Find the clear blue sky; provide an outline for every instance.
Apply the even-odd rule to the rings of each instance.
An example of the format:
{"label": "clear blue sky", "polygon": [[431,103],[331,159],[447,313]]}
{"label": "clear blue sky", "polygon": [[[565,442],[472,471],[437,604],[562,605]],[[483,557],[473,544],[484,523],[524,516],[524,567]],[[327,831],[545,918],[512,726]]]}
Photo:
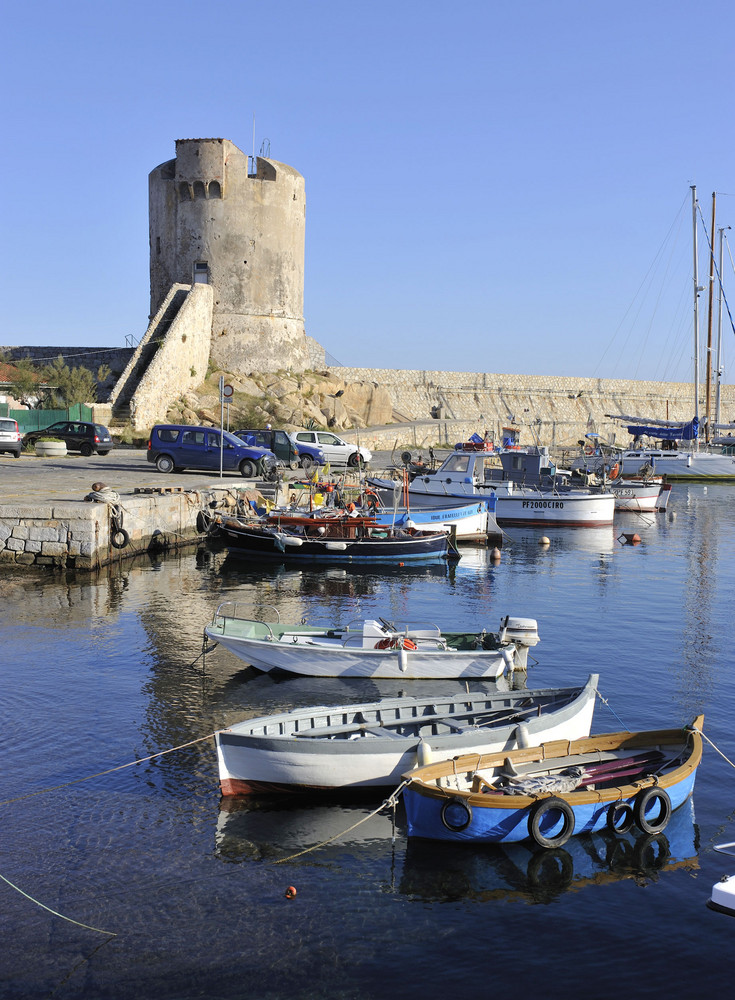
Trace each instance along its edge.
{"label": "clear blue sky", "polygon": [[[32,0],[6,7],[3,20],[4,224],[2,344],[124,345],[126,334],[143,335],[149,308],[147,174],[173,155],[176,138],[225,137],[251,152],[254,114],[257,150],[267,137],[272,155],[305,175],[307,199],[305,316],[307,329],[342,364],[578,376],[691,379],[692,283],[689,184],[697,184],[708,226],[711,192],[718,190],[718,226],[735,222],[733,170],[732,54],[735,14],[729,0],[702,0],[695,7],[680,0],[528,0],[524,3],[422,0],[248,3],[231,0],[126,0],[122,3]],[[735,356],[728,323],[725,358]]]}

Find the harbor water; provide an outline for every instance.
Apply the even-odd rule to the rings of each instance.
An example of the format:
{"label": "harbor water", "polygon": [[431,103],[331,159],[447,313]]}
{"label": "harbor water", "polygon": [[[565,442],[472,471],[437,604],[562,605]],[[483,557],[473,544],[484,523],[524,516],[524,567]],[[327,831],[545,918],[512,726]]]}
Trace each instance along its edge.
{"label": "harbor water", "polygon": [[[2,802],[0,997],[7,998],[223,998],[370,1000],[489,995],[556,997],[679,997],[730,992],[732,976],[727,961],[735,920],[706,906],[713,885],[735,865],[713,845],[735,839],[735,766],[734,701],[735,485],[675,485],[666,515],[620,514],[611,528],[511,529],[499,563],[484,548],[466,547],[458,564],[359,569],[255,564],[212,547],[139,558],[94,576],[5,574],[0,582]],[[283,619],[337,622],[373,617],[431,620],[446,627],[496,630],[505,614],[536,618],[542,642],[531,651],[530,688],[574,684],[599,671],[600,691],[592,732],[684,726],[702,711],[709,740],[693,794],[661,835],[573,837],[563,848],[543,853],[528,845],[468,847],[406,840],[403,812],[375,812],[382,798],[220,800],[212,732],[239,719],[301,705],[373,700],[402,692],[423,696],[455,682],[378,682],[365,679],[309,679],[259,674],[219,647],[203,656],[203,628],[220,602],[273,606]],[[622,535],[636,532],[641,543],[628,545]]]}

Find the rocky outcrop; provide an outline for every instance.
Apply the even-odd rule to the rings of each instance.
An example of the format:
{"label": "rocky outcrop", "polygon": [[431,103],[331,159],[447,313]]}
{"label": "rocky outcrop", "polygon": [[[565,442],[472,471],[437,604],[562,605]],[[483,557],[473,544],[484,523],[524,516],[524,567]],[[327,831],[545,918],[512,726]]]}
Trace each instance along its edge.
{"label": "rocky outcrop", "polygon": [[332,374],[312,372],[252,373],[242,376],[216,370],[198,387],[185,393],[169,408],[168,420],[218,424],[220,419],[219,380],[221,376],[234,390],[229,410],[229,427],[263,426],[267,423],[288,429],[306,426],[332,427],[338,430],[364,428],[371,425],[389,423],[393,418],[393,403],[387,390],[374,381],[344,380]]}

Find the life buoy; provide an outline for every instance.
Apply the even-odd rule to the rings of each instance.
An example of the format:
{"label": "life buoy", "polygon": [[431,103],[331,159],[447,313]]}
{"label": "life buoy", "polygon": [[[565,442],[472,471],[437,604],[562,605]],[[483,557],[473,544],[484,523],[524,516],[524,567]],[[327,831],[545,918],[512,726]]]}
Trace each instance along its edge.
{"label": "life buoy", "polygon": [[594,449],[591,447],[585,447],[584,452],[585,456],[592,456],[594,453]]}
{"label": "life buoy", "polygon": [[412,639],[397,637],[386,637],[378,641],[374,648],[379,649],[401,648],[409,651],[417,649],[417,645]]}
{"label": "life buoy", "polygon": [[655,834],[661,832],[666,826],[670,818],[672,810],[670,797],[664,789],[657,786],[653,786],[639,791],[634,802],[633,813],[636,825],[646,834]]}
{"label": "life buoy", "polygon": [[[560,847],[570,838],[573,833],[575,825],[575,817],[572,807],[564,800],[556,796],[550,796],[541,800],[532,807],[531,816],[529,822],[529,833],[534,841],[541,847],[548,848]],[[555,812],[561,815],[561,829],[556,833],[551,832],[558,826],[558,822],[552,822],[552,816]],[[548,829],[552,835],[544,834],[543,829]]]}
{"label": "life buoy", "polygon": [[456,796],[452,796],[444,802],[441,811],[441,820],[444,826],[451,832],[460,832],[466,829],[470,824],[472,820],[472,810],[469,804],[463,798]]}
{"label": "life buoy", "polygon": [[625,802],[618,800],[610,805],[607,811],[606,818],[606,824],[608,829],[615,834],[625,834],[629,832],[634,823],[633,809]]}
{"label": "life buoy", "polygon": [[609,471],[608,475],[610,479],[617,479],[620,473],[620,468],[619,463],[615,463]]}

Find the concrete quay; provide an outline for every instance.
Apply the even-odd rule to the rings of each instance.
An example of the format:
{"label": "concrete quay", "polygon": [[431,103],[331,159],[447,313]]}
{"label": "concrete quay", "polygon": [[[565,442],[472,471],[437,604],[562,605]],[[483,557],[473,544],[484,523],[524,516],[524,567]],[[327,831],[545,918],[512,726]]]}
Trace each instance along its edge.
{"label": "concrete quay", "polygon": [[[163,550],[193,543],[203,536],[200,511],[215,499],[220,500],[228,493],[234,498],[237,490],[258,488],[256,483],[236,475],[189,472],[161,475],[147,462],[145,450],[119,448],[106,457],[69,455],[55,460],[24,453],[18,458],[0,454],[0,564],[4,569],[30,567],[93,570],[151,549]],[[124,548],[114,546],[125,538],[116,532],[112,509],[108,503],[85,500],[95,483],[103,483],[117,494],[122,514],[122,527],[128,537]]]}

